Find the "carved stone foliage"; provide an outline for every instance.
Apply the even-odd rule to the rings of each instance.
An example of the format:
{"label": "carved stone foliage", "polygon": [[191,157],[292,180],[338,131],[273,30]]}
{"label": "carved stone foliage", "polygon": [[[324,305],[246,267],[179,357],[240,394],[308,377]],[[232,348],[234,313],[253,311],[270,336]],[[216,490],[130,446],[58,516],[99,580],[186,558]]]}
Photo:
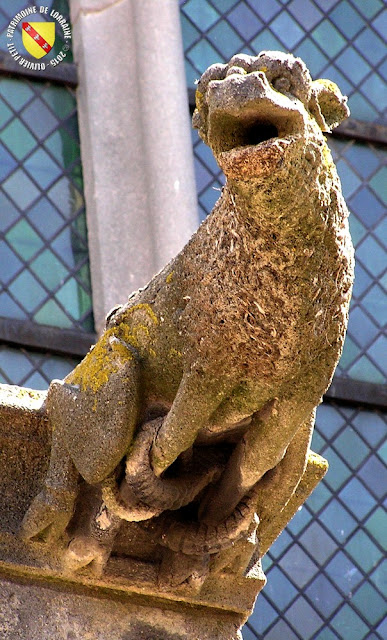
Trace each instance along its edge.
{"label": "carved stone foliage", "polygon": [[[265,582],[259,560],[326,471],[326,461],[309,451],[315,410],[330,382],[343,346],[353,275],[353,253],[339,180],[324,135],[348,115],[346,101],[335,84],[325,80],[313,81],[302,60],[277,52],[262,52],[257,58],[238,54],[227,64],[212,65],[199,80],[193,124],[213,152],[228,180],[213,211],[182,251],[148,285],[110,312],[104,333],[82,362],[62,381],[53,381],[40,411],[52,431],[51,459],[43,487],[24,515],[20,533],[30,546],[50,549],[59,562],[55,570],[65,576],[90,576],[103,581],[118,564],[149,566],[159,592],[183,592],[200,601],[224,597],[225,584],[250,583],[255,595]],[[246,615],[254,600],[249,595],[237,605]]]}

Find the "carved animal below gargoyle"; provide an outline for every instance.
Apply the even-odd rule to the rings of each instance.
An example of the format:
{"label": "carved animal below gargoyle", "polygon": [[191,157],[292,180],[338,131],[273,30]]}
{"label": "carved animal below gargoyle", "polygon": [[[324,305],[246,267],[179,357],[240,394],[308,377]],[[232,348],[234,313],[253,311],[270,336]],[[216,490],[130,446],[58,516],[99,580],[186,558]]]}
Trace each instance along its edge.
{"label": "carved animal below gargoyle", "polygon": [[[140,522],[169,549],[200,561],[253,532],[260,478],[276,467],[282,473],[273,476],[272,510],[284,508],[303,474],[317,406],[330,382],[343,346],[353,274],[353,252],[348,230],[346,209],[336,171],[322,131],[329,131],[348,115],[345,99],[334,84],[322,79],[313,82],[302,60],[277,52],[262,52],[257,58],[238,54],[227,65],[213,64],[198,82],[194,125],[211,149],[228,180],[213,211],[179,255],[145,287],[109,315],[105,332],[83,361],[61,382],[52,382],[46,405],[53,432],[51,463],[44,488],[31,505],[23,523],[23,535],[28,539],[45,532],[54,539],[62,534],[71,519],[80,474],[88,484],[102,483],[104,500],[100,513],[108,513],[105,529],[113,531],[121,518]],[[98,536],[91,533],[78,554],[76,535],[71,551],[74,568],[98,557]],[[122,460],[127,460],[125,473],[116,472]]]}

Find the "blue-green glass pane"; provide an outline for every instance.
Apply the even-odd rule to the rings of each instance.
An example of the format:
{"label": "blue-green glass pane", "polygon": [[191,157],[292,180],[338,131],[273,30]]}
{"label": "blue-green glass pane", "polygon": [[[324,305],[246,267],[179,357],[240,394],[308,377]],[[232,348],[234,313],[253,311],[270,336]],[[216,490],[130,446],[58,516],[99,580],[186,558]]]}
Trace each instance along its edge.
{"label": "blue-green glass pane", "polygon": [[364,21],[362,17],[351,5],[347,0],[343,0],[330,12],[329,17],[339,29],[348,39],[352,39],[364,26]]}
{"label": "blue-green glass pane", "polygon": [[385,323],[386,316],[385,311],[385,293],[376,283],[364,297],[362,302],[366,306],[367,310],[371,313],[375,321],[382,327]]}
{"label": "blue-green glass pane", "polygon": [[281,10],[281,6],[278,0],[272,0],[269,2],[260,2],[258,7],[256,0],[247,0],[247,4],[254,10],[265,24],[268,24],[273,18]]}
{"label": "blue-green glass pane", "polygon": [[54,130],[57,125],[57,119],[41,99],[36,98],[22,111],[21,115],[25,124],[30,127],[36,137],[42,140]]}
{"label": "blue-green glass pane", "polygon": [[373,281],[371,277],[365,270],[360,263],[355,263],[355,281],[353,291],[353,297],[356,299],[360,299],[370,287]]}
{"label": "blue-green glass pane", "polygon": [[335,551],[337,546],[334,540],[321,526],[317,521],[313,521],[302,534],[299,539],[299,542],[302,547],[308,551],[311,556],[319,565],[323,565],[327,560]]}
{"label": "blue-green glass pane", "polygon": [[254,38],[251,44],[255,51],[259,52],[262,50],[283,50],[283,46],[279,40],[267,29],[265,29],[255,38]]}
{"label": "blue-green glass pane", "polygon": [[[375,72],[367,78],[361,86],[361,91],[366,97],[375,107],[378,111],[386,107],[387,99],[387,91],[385,82],[383,78]],[[362,74],[364,70],[364,66],[362,67]]]}
{"label": "blue-green glass pane", "polygon": [[45,189],[55,181],[61,174],[61,170],[57,163],[53,161],[49,155],[41,148],[39,148],[25,161],[24,166],[28,173],[38,185],[41,189]]}
{"label": "blue-green glass pane", "polygon": [[316,417],[316,423],[320,431],[326,438],[330,438],[336,434],[346,423],[347,416],[345,411],[339,412],[336,407],[327,404],[323,404],[318,407]]}
{"label": "blue-green glass pane", "polygon": [[315,636],[314,640],[341,640],[337,634],[332,631],[332,630],[325,626],[324,626],[320,633],[319,633]]}
{"label": "blue-green glass pane", "polygon": [[334,617],[331,623],[335,630],[340,634],[342,638],[351,638],[351,640],[363,640],[366,636],[368,629],[363,621],[349,605],[345,604]]}
{"label": "blue-green glass pane", "polygon": [[361,178],[351,168],[344,159],[340,159],[337,163],[337,168],[340,178],[342,184],[343,192],[345,198],[350,198],[353,193],[357,190],[362,183]]}
{"label": "blue-green glass pane", "polygon": [[270,548],[270,556],[275,559],[281,556],[284,552],[292,543],[293,539],[285,529],[276,540]]}
{"label": "blue-green glass pane", "polygon": [[220,14],[212,5],[211,3],[206,0],[188,0],[183,7],[183,11],[201,31],[207,31],[218,19]]}
{"label": "blue-green glass pane", "polygon": [[351,474],[351,470],[349,468],[344,462],[336,453],[333,449],[329,447],[324,452],[324,457],[326,457],[329,463],[329,467],[327,475],[325,477],[324,482],[330,487],[334,490],[336,490],[343,485],[344,482],[349,478]]}
{"label": "blue-green glass pane", "polygon": [[26,213],[26,217],[32,224],[39,234],[46,239],[50,239],[62,229],[65,223],[63,218],[55,207],[45,197],[41,197],[34,206],[29,209]]}
{"label": "blue-green glass pane", "polygon": [[371,625],[375,625],[382,620],[383,620],[386,614],[386,604],[385,600],[379,592],[369,583],[365,583],[359,587],[359,588],[352,598],[352,602],[356,607],[357,609],[368,622]]}
{"label": "blue-green glass pane", "polygon": [[289,604],[297,595],[297,590],[276,565],[268,572],[268,581],[265,590],[265,596],[277,607],[282,610],[289,605]]}
{"label": "blue-green glass pane", "polygon": [[355,477],[353,477],[344,488],[340,491],[339,496],[351,513],[359,521],[365,518],[375,506],[376,502],[374,497],[370,494],[361,482]]}
{"label": "blue-green glass pane", "polygon": [[[5,103],[5,102],[1,101],[0,104],[0,128],[2,128],[12,117],[12,112]],[[1,82],[0,84],[0,90],[1,88]]]}
{"label": "blue-green glass pane", "polygon": [[9,20],[21,9],[25,8],[27,3],[23,0],[2,0],[1,7],[5,14]]}
{"label": "blue-green glass pane", "polygon": [[378,507],[372,515],[368,519],[365,524],[366,529],[373,537],[386,551],[387,549],[387,541],[386,537],[387,525],[387,516],[386,512],[381,508],[383,507]]}
{"label": "blue-green glass pane", "polygon": [[281,559],[281,570],[283,570],[298,588],[302,588],[315,576],[318,571],[318,566],[313,561],[298,544],[293,544],[286,552]]}
{"label": "blue-green glass pane", "polygon": [[368,350],[368,354],[381,372],[383,373],[387,381],[387,339],[385,335],[380,335],[376,341],[370,346]]}
{"label": "blue-green glass pane", "polygon": [[286,613],[286,619],[303,639],[309,640],[323,624],[323,620],[319,614],[315,610],[306,600],[304,597],[300,596],[289,608]]}
{"label": "blue-green glass pane", "polygon": [[243,627],[243,640],[257,640],[258,636],[254,633],[253,628],[254,627],[250,627],[249,623],[245,623],[247,624]]}
{"label": "blue-green glass pane", "polygon": [[352,116],[358,119],[369,121],[375,120],[379,115],[377,110],[363,95],[359,93],[355,93],[350,96],[349,104]]}
{"label": "blue-green glass pane", "polygon": [[361,32],[354,42],[358,50],[367,60],[371,66],[374,66],[380,62],[385,55],[385,44],[381,38],[373,31],[369,29],[366,29]]}
{"label": "blue-green glass pane", "polygon": [[314,607],[318,610],[320,614],[326,618],[341,604],[342,596],[327,578],[321,573],[313,580],[313,581],[306,591],[308,598],[312,600]]}
{"label": "blue-green glass pane", "polygon": [[17,162],[14,158],[5,147],[4,145],[0,143],[0,183],[17,167]]}
{"label": "blue-green glass pane", "polygon": [[207,35],[209,40],[219,51],[223,58],[227,60],[233,55],[239,52],[244,44],[242,40],[234,29],[226,22],[222,21],[211,28]]}
{"label": "blue-green glass pane", "polygon": [[304,35],[303,31],[297,23],[292,17],[292,16],[285,12],[281,12],[271,23],[270,28],[282,43],[286,47],[290,50],[299,44]]}
{"label": "blue-green glass pane", "polygon": [[306,504],[310,510],[314,513],[318,513],[327,502],[331,499],[332,495],[331,491],[327,487],[322,481],[316,488],[308,499]]}
{"label": "blue-green glass pane", "polygon": [[3,188],[13,201],[21,210],[25,209],[32,204],[33,201],[38,197],[40,193],[38,189],[22,169],[18,169],[2,184]]}
{"label": "blue-green glass pane", "polygon": [[357,215],[365,225],[368,228],[372,228],[379,221],[380,221],[385,212],[385,210],[381,202],[367,186],[363,186],[350,201],[350,207],[353,213]]}
{"label": "blue-green glass pane", "polygon": [[31,262],[30,269],[50,290],[56,290],[68,275],[68,271],[63,264],[49,249],[45,249],[36,259]]}
{"label": "blue-green glass pane", "polygon": [[186,50],[190,48],[193,44],[195,42],[200,38],[200,31],[194,26],[190,20],[188,20],[184,14],[181,14],[181,23],[182,33],[184,45]]}
{"label": "blue-green glass pane", "polygon": [[236,0],[210,0],[211,4],[221,13],[227,12],[233,5],[235,5]]}
{"label": "blue-green glass pane", "polygon": [[[25,320],[27,316],[26,312],[17,303],[7,292],[2,292],[4,293],[0,293],[0,317],[13,318]],[[0,250],[0,260],[1,258],[1,248]]]}
{"label": "blue-green glass pane", "polygon": [[7,240],[14,250],[19,255],[22,260],[29,260],[43,247],[43,241],[30,225],[25,219],[22,219],[8,231],[5,236]]}
{"label": "blue-green glass pane", "polygon": [[[6,283],[14,278],[17,273],[22,269],[23,263],[20,258],[16,254],[4,241],[0,245],[0,263],[2,267],[2,281]],[[0,314],[1,316],[1,309]]]}
{"label": "blue-green glass pane", "polygon": [[362,355],[356,363],[349,368],[348,371],[349,376],[355,379],[361,380],[378,384],[385,384],[386,380],[384,375],[377,367],[368,357],[367,355]]}
{"label": "blue-green glass pane", "polygon": [[370,180],[370,185],[382,202],[384,202],[387,206],[387,167],[383,166],[376,173]]}
{"label": "blue-green glass pane", "polygon": [[9,286],[9,290],[15,298],[28,312],[32,312],[48,295],[44,288],[39,284],[34,276],[29,271],[25,270],[18,276],[17,276]]}
{"label": "blue-green glass pane", "polygon": [[304,506],[299,509],[295,515],[289,523],[287,527],[290,532],[294,535],[298,535],[305,527],[305,526],[311,522],[312,516],[308,509]]}
{"label": "blue-green glass pane", "polygon": [[290,11],[297,21],[306,31],[310,31],[321,19],[323,15],[319,9],[311,2],[307,2],[307,3],[303,0],[293,0],[287,4],[287,10]]}
{"label": "blue-green glass pane", "polygon": [[372,25],[376,30],[382,38],[385,38],[385,34],[387,33],[387,13],[385,10],[384,12],[380,12],[372,21]]}
{"label": "blue-green glass pane", "polygon": [[11,78],[0,78],[0,95],[16,112],[23,108],[31,99],[35,95],[29,85],[24,81]]}
{"label": "blue-green glass pane", "polygon": [[385,489],[387,485],[387,467],[376,455],[372,455],[361,468],[358,473],[359,477],[362,479],[364,484],[380,499],[384,498]]}
{"label": "blue-green glass pane", "polygon": [[350,330],[349,328],[350,333],[356,336],[356,340],[363,349],[374,342],[378,337],[380,330],[377,326],[366,314],[361,307],[356,307],[351,311]]}
{"label": "blue-green glass pane", "polygon": [[355,5],[359,11],[365,18],[369,19],[375,16],[380,10],[383,6],[382,0],[351,0],[353,5]]}
{"label": "blue-green glass pane", "polygon": [[44,141],[44,147],[49,150],[56,160],[63,168],[67,168],[75,159],[79,158],[80,150],[79,146],[72,138],[63,127],[58,129]]}
{"label": "blue-green glass pane", "polygon": [[256,35],[258,31],[262,29],[264,25],[255,13],[244,3],[238,3],[236,7],[228,14],[228,19],[232,25],[238,32],[242,39],[245,41],[249,40]]}
{"label": "blue-green glass pane", "polygon": [[2,372],[6,382],[14,381],[15,384],[19,384],[25,377],[29,375],[32,369],[30,360],[26,356],[26,355],[19,350],[6,347],[4,345],[0,345],[0,372]]}
{"label": "blue-green glass pane", "polygon": [[49,354],[30,352],[25,348],[22,352],[18,349],[0,345],[0,381],[5,383],[29,386],[36,389],[47,389],[49,383],[53,378],[62,379],[78,364],[79,359],[65,357],[61,357]]}
{"label": "blue-green glass pane", "polygon": [[0,134],[0,140],[16,158],[19,161],[25,158],[32,150],[36,145],[36,141],[27,128],[21,121],[14,119],[4,128]]}
{"label": "blue-green glass pane", "polygon": [[329,41],[329,50],[330,56],[334,57],[345,47],[345,40],[339,32],[329,20],[325,19],[313,30],[312,34],[315,41],[319,44],[323,51],[325,51]]}
{"label": "blue-green glass pane", "polygon": [[381,594],[387,599],[387,561],[385,558],[371,574],[370,579],[376,587]]}
{"label": "blue-green glass pane", "polygon": [[362,263],[372,275],[376,278],[382,274],[386,267],[386,252],[382,246],[371,236],[369,236],[358,246],[356,254],[357,258],[361,260]]}
{"label": "blue-green glass pane", "polygon": [[199,74],[203,73],[208,66],[215,63],[220,61],[220,54],[214,48],[207,40],[202,39],[196,44],[192,47],[188,55],[189,59],[197,70]]}
{"label": "blue-green glass pane", "polygon": [[332,581],[336,588],[341,590],[341,592],[345,595],[351,594],[362,579],[362,575],[359,569],[342,551],[338,551],[338,552],[327,565],[325,571],[328,576]]}
{"label": "blue-green glass pane", "polygon": [[79,319],[80,315],[81,315],[79,307],[78,294],[78,287],[77,283],[75,279],[71,278],[56,292],[55,297],[72,317]]}
{"label": "blue-green glass pane", "polygon": [[69,329],[73,327],[73,321],[64,310],[53,299],[49,299],[46,303],[41,306],[38,311],[34,314],[33,319],[37,324],[49,325]]}
{"label": "blue-green glass pane", "polygon": [[353,243],[355,248],[363,238],[367,235],[367,231],[363,224],[362,224],[358,218],[353,215],[349,217],[349,223],[350,231]]}
{"label": "blue-green glass pane", "polygon": [[346,551],[363,571],[370,572],[379,562],[383,554],[377,546],[372,541],[365,531],[359,530],[354,535],[346,544]]}
{"label": "blue-green glass pane", "polygon": [[[262,633],[264,633],[269,625],[276,619],[278,614],[268,601],[262,592],[257,600],[253,613],[249,619],[249,626],[251,626],[258,635],[258,639]],[[245,640],[245,630],[243,630],[243,640]]]}
{"label": "blue-green glass pane", "polygon": [[76,103],[74,95],[65,87],[51,86],[47,86],[41,93],[41,98],[45,101],[57,118],[64,119],[70,116],[76,110]]}
{"label": "blue-green glass pane", "polygon": [[306,38],[299,46],[294,49],[294,54],[302,58],[308,67],[311,73],[312,77],[316,78],[322,75],[322,70],[328,61],[327,57],[314,43],[310,38]]}
{"label": "blue-green glass pane", "polygon": [[338,368],[346,371],[351,364],[355,361],[360,354],[361,350],[359,346],[355,344],[348,333],[345,340],[343,351],[342,355],[339,362]]}
{"label": "blue-green glass pane", "polygon": [[347,509],[335,500],[333,500],[322,512],[321,516],[322,520],[328,528],[332,536],[336,539],[339,544],[344,544],[357,526],[357,522]]}
{"label": "blue-green glass pane", "polygon": [[353,426],[371,446],[376,448],[381,442],[385,438],[387,425],[385,417],[377,412],[372,412],[362,410],[364,411],[359,411],[352,421]]}
{"label": "blue-green glass pane", "polygon": [[351,466],[354,469],[360,465],[369,453],[369,449],[353,428],[348,425],[345,430],[334,440],[333,446],[345,460],[347,464]]}
{"label": "blue-green glass pane", "polygon": [[346,160],[357,173],[364,179],[369,178],[379,166],[380,161],[373,148],[372,148],[367,145],[359,143],[355,143],[348,148],[345,152],[345,156]]}

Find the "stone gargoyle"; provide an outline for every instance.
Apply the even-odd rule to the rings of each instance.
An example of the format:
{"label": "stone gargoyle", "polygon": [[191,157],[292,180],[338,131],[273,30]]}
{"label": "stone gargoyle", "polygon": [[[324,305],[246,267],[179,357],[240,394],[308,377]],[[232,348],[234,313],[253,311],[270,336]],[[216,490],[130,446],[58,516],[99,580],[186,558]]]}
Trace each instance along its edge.
{"label": "stone gargoyle", "polygon": [[[330,382],[343,346],[353,277],[353,252],[347,224],[348,212],[342,196],[339,181],[324,134],[349,115],[346,101],[335,84],[326,80],[313,81],[302,60],[279,52],[263,52],[256,57],[236,54],[228,64],[213,64],[198,81],[193,122],[204,142],[210,146],[227,180],[213,211],[182,251],[150,283],[109,314],[105,331],[83,360],[63,381],[52,381],[45,406],[53,432],[51,459],[44,487],[25,515],[21,531],[25,539],[53,540],[72,530],[64,562],[69,571],[91,564],[103,570],[122,520],[135,522],[165,548],[164,578],[172,584],[196,579],[200,583],[223,552],[223,566],[233,562],[224,550],[237,548],[240,541],[259,537],[261,523],[288,504],[304,472],[314,423],[315,410]],[[87,525],[71,528],[74,505],[85,485],[100,488]],[[252,550],[239,562],[239,571],[246,570]]]}

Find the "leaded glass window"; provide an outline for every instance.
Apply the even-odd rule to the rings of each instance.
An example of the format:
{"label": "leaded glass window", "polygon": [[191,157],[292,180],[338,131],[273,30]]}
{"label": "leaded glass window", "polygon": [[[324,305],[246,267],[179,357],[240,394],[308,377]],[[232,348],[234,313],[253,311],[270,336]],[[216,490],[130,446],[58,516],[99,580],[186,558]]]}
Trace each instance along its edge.
{"label": "leaded glass window", "polygon": [[[329,459],[330,469],[326,477],[263,559],[269,583],[258,597],[256,609],[243,630],[243,640],[336,640],[346,638],[361,640],[380,640],[386,636],[385,615],[385,533],[387,525],[383,504],[386,482],[386,437],[385,391],[387,354],[385,332],[386,306],[386,146],[386,127],[383,118],[386,106],[385,5],[381,0],[291,0],[180,0],[181,18],[188,90],[192,89],[195,81],[211,63],[226,61],[238,51],[254,55],[264,49],[288,51],[303,58],[314,76],[333,79],[349,97],[353,130],[358,132],[351,137],[349,128],[328,138],[351,214],[349,223],[356,250],[356,277],[347,338],[330,396],[339,388],[336,403],[327,398],[319,408],[312,448]],[[210,212],[225,180],[210,151],[192,132],[199,207],[202,219]],[[375,124],[379,126],[378,136],[374,136]],[[358,403],[359,391],[365,407]]]}
{"label": "leaded glass window", "polygon": [[[43,72],[24,78],[16,69],[14,73],[5,73],[6,65],[0,76],[0,335],[7,343],[1,346],[0,381],[45,388],[52,377],[63,377],[68,371],[72,355],[80,351],[73,347],[71,333],[91,335],[94,327],[93,322],[86,222],[76,104],[74,88],[61,82],[48,82]],[[6,30],[10,21],[17,12],[27,6],[46,6],[68,16],[69,12],[67,2],[63,0],[24,3],[14,0],[2,2],[0,8],[0,49],[6,62],[11,58],[7,50]],[[70,358],[64,359],[57,355],[42,352],[26,351],[17,358],[11,343],[27,346],[39,346],[39,340],[30,340],[36,326],[57,328],[57,342],[62,353],[67,347]],[[55,56],[63,45],[61,28],[56,24],[56,40],[50,56]],[[21,30],[15,29],[15,38],[21,48]],[[62,65],[69,66],[72,60],[71,49]],[[44,347],[44,334],[34,331],[37,336],[43,336],[40,346]],[[20,366],[20,372],[13,366],[18,359]]]}

